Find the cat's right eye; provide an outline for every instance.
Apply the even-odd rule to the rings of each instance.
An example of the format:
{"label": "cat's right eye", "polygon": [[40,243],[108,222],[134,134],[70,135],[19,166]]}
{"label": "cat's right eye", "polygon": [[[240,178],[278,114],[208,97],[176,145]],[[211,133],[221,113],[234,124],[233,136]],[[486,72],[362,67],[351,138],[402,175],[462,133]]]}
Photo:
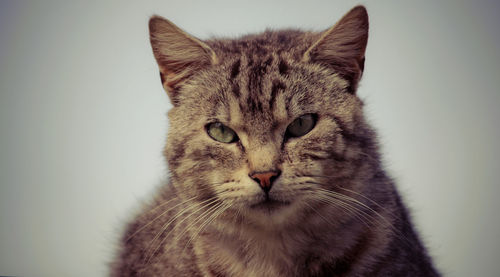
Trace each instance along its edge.
{"label": "cat's right eye", "polygon": [[215,122],[207,125],[206,128],[208,135],[213,139],[220,142],[226,143],[230,143],[238,141],[238,137],[234,131],[230,128],[226,126],[219,122]]}

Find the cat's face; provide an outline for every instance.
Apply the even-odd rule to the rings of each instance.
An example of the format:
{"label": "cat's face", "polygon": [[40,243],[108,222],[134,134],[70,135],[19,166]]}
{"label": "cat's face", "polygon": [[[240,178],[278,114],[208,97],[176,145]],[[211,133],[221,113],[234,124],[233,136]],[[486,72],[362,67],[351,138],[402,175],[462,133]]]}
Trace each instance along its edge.
{"label": "cat's face", "polygon": [[[326,176],[344,176],[348,162],[343,159],[346,147],[339,122],[353,122],[355,114],[359,116],[360,103],[356,96],[345,92],[346,82],[336,76],[299,62],[286,61],[287,71],[280,73],[279,66],[285,59],[271,55],[261,60],[252,60],[252,65],[248,65],[248,58],[234,58],[207,71],[202,78],[195,78],[189,88],[183,91],[184,95],[180,105],[169,112],[171,125],[166,153],[171,169],[182,184],[192,192],[216,196],[223,201],[229,201],[242,209],[258,212],[266,211],[251,207],[266,200],[266,193],[251,176],[253,172],[281,172],[273,182],[268,194],[270,199],[290,204],[296,203],[308,194],[307,187],[315,187],[318,183],[328,187]],[[229,142],[220,141],[210,136],[211,123],[220,123],[234,131],[233,139]],[[300,136],[290,135],[287,130],[296,119],[303,120],[312,125],[312,129]],[[258,94],[247,87],[251,83],[260,85]],[[266,74],[248,74],[258,67]],[[230,69],[238,65],[239,75]]]}
{"label": "cat's face", "polygon": [[[161,53],[163,46],[152,37],[153,48],[159,62],[164,84],[175,106],[169,111],[170,127],[165,153],[175,186],[184,198],[200,202],[211,201],[247,217],[256,219],[268,217],[284,221],[301,210],[313,207],[324,198],[322,192],[347,181],[355,181],[363,145],[350,140],[357,125],[362,124],[361,102],[354,93],[364,60],[360,58],[354,62],[359,72],[337,67],[342,65],[343,59],[333,62],[333,67],[321,61],[334,59],[321,43],[329,37],[310,33],[290,32],[264,34],[235,41],[218,41],[203,43],[191,37],[169,52]],[[175,51],[190,59],[186,61],[171,61]],[[171,32],[180,32],[176,27],[164,25],[162,31],[171,28]],[[153,35],[158,26],[151,25]],[[326,32],[339,33],[333,28]]]}

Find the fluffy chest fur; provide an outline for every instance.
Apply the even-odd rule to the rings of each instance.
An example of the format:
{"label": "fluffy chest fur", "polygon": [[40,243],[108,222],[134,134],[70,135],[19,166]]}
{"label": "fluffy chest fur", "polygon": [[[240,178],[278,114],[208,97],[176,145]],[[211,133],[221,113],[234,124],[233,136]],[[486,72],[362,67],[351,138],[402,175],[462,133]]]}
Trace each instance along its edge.
{"label": "fluffy chest fur", "polygon": [[253,231],[243,234],[219,235],[226,232],[218,230],[209,231],[195,243],[196,254],[199,258],[199,264],[206,275],[223,276],[315,276],[329,274],[329,276],[345,274],[346,268],[342,267],[333,268],[328,266],[348,259],[353,262],[357,259],[360,266],[378,252],[378,248],[371,248],[367,245],[376,241],[380,246],[385,243],[383,238],[377,238],[371,233],[363,233],[362,228],[357,229],[350,226],[339,227],[336,236],[332,236],[332,229],[315,228],[314,234],[307,234],[312,230],[303,230],[295,227],[293,231],[279,232],[268,231],[264,232]]}
{"label": "fluffy chest fur", "polygon": [[165,152],[171,178],[129,226],[124,237],[122,250],[113,265],[112,275],[120,276],[438,276],[414,230],[394,185],[381,166],[375,134],[364,118],[362,101],[356,96],[356,89],[364,68],[364,54],[368,37],[368,18],[364,7],[356,7],[331,28],[319,33],[292,30],[267,32],[234,40],[223,39],[202,41],[189,35],[165,19],[154,17],[150,20],[151,42],[160,70],[161,81],[174,106],[169,113],[170,127]]}

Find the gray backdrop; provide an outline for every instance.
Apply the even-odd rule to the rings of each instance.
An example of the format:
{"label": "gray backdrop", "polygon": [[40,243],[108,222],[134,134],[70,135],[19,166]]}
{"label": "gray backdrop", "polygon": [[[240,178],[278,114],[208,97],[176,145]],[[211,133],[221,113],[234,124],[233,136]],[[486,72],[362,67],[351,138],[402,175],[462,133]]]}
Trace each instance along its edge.
{"label": "gray backdrop", "polygon": [[[146,199],[167,174],[161,152],[168,126],[166,114],[171,105],[161,87],[157,68],[148,42],[147,21],[150,15],[158,14],[168,18],[192,34],[204,38],[214,35],[234,36],[267,28],[298,27],[320,31],[332,25],[355,4],[351,1],[251,1],[184,1],[138,1],[107,3],[72,1],[0,2],[0,275],[47,276],[105,276],[123,225],[135,211],[140,200]],[[498,202],[500,173],[499,90],[500,80],[500,5],[494,1],[364,1],[370,16],[370,31],[365,72],[358,94],[365,100],[368,116],[379,132],[386,166],[400,188],[426,243],[440,270],[449,276],[496,276],[500,274],[499,206]]]}

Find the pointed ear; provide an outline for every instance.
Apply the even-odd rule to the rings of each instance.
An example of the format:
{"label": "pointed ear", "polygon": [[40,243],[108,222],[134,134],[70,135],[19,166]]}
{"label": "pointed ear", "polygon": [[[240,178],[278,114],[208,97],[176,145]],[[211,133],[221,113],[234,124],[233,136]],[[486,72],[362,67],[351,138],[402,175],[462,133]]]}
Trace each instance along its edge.
{"label": "pointed ear", "polygon": [[365,53],[368,37],[368,16],[366,10],[363,6],[357,6],[350,11],[338,22],[334,26],[322,33],[320,37],[305,53],[303,57],[303,61],[323,64],[331,68],[349,82],[348,92],[355,93],[359,79],[360,79],[364,68]]}
{"label": "pointed ear", "polygon": [[153,16],[149,22],[150,40],[155,58],[159,66],[162,83],[173,104],[176,105],[179,87],[182,86],[183,82],[188,78],[196,71],[203,68],[217,63],[217,58],[214,51],[208,45],[194,37],[186,33],[169,21],[159,16]]}

